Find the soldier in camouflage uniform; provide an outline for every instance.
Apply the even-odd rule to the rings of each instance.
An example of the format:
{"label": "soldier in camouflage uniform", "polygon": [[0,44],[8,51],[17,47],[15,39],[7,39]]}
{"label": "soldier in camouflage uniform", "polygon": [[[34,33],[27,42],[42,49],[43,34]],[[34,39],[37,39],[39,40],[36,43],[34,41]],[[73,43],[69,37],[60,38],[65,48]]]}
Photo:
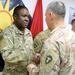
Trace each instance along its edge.
{"label": "soldier in camouflage uniform", "polygon": [[34,59],[36,64],[37,64],[38,68],[39,66],[39,61],[40,63],[39,59],[36,59],[38,56],[40,57],[40,53],[45,40],[49,37],[50,33],[50,31],[51,30],[47,29],[43,31],[38,34],[34,39],[34,50],[36,53],[34,57],[35,59]]}
{"label": "soldier in camouflage uniform", "polygon": [[64,23],[65,11],[66,13],[65,9],[65,5],[60,1],[54,1],[50,3],[47,8],[46,13],[46,20],[48,27],[49,28],[51,32],[49,38],[45,41],[42,49],[40,53],[41,53],[40,66],[40,68],[37,67],[36,64],[30,64],[27,66],[27,70],[28,70],[30,75],[75,75],[75,33],[71,30],[68,29]]}
{"label": "soldier in camouflage uniform", "polygon": [[40,53],[45,40],[49,37],[50,33],[50,31],[51,30],[47,29],[43,31],[38,34],[34,39],[34,49],[36,53]]}
{"label": "soldier in camouflage uniform", "polygon": [[1,33],[2,38],[0,40],[0,51],[5,62],[4,70],[3,71],[3,75],[28,75],[28,73],[26,68],[28,64],[32,61],[34,52],[33,49],[34,51],[33,46],[33,41],[32,36],[29,30],[26,28],[29,22],[29,14],[28,9],[24,6],[17,6],[14,10],[13,16],[14,20],[13,24],[3,30]]}

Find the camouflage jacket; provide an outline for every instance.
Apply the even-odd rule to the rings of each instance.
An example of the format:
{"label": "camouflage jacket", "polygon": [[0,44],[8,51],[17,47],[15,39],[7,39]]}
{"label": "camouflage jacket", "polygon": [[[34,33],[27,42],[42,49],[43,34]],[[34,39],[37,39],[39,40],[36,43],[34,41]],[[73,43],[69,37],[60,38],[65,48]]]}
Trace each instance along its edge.
{"label": "camouflage jacket", "polygon": [[26,68],[28,64],[32,61],[33,57],[34,50],[33,45],[33,41],[32,36],[29,30],[26,28],[25,29],[24,33],[23,33],[13,24],[11,25],[5,29],[1,32],[2,36],[1,34],[2,38],[0,40],[0,51],[5,62],[4,70],[3,71],[3,75],[27,75],[27,71]]}
{"label": "camouflage jacket", "polygon": [[66,28],[66,26],[62,25],[64,26],[61,26],[55,29],[51,32],[49,37],[45,42],[41,51],[41,57],[40,64],[40,68],[39,68],[36,66],[32,66],[32,68],[30,68],[29,72],[32,72],[28,74],[33,75],[75,75],[75,33],[72,31]]}
{"label": "camouflage jacket", "polygon": [[49,37],[50,33],[50,31],[51,30],[47,29],[43,31],[38,34],[34,39],[34,48],[35,52],[36,52],[40,53],[45,40]]}

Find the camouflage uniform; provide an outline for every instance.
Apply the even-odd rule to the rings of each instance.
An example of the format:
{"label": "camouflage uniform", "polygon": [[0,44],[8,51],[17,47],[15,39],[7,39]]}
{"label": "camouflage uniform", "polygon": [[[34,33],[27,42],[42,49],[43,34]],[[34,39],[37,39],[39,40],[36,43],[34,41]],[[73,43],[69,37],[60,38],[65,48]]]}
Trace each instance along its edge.
{"label": "camouflage uniform", "polygon": [[4,70],[3,71],[3,75],[27,75],[27,71],[26,68],[28,64],[32,61],[34,51],[32,50],[34,50],[33,47],[33,43],[32,36],[30,32],[26,27],[23,34],[13,23],[12,25],[7,28],[3,30],[1,34],[3,35],[3,37],[0,41],[0,51],[5,62]]}
{"label": "camouflage uniform", "polygon": [[50,33],[50,31],[51,30],[47,29],[41,32],[35,37],[34,42],[34,48],[35,52],[40,53],[41,50],[45,40],[49,37]]}
{"label": "camouflage uniform", "polygon": [[[75,51],[74,53],[75,47],[75,33],[70,30],[65,27],[67,26],[61,26],[55,29],[50,33],[50,37],[46,40],[44,45],[43,46],[41,53],[42,57],[41,58],[40,65],[40,69],[36,70],[38,69],[37,68],[36,66],[32,66],[29,71],[30,73],[31,71],[30,75],[32,74],[33,75],[75,75]],[[41,70],[39,71],[37,70]]]}
{"label": "camouflage uniform", "polygon": [[[40,53],[45,40],[49,37],[50,33],[50,31],[51,30],[47,29],[43,31],[38,34],[34,39],[34,49],[36,53]],[[35,75],[38,74],[39,70],[39,64],[38,66],[37,64],[38,67],[36,67],[36,64],[35,66],[34,64],[35,69],[34,69],[32,73],[31,71],[33,70],[30,70],[29,75],[33,75],[35,72]]]}

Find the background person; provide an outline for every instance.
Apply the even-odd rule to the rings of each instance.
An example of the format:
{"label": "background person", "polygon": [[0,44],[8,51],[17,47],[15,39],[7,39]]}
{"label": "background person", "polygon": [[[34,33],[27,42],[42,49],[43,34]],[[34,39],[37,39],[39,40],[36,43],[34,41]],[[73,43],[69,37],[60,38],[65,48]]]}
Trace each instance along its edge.
{"label": "background person", "polygon": [[74,18],[71,22],[72,28],[72,29],[75,33],[75,20]]}
{"label": "background person", "polygon": [[36,53],[40,53],[45,40],[49,37],[50,33],[50,30],[48,29],[45,30],[36,35],[36,37],[34,39],[34,49]]}
{"label": "background person", "polygon": [[41,56],[40,53],[45,40],[49,37],[50,33],[50,30],[48,29],[45,30],[36,35],[36,37],[34,39],[34,50],[36,53],[34,55],[34,61],[37,65],[38,67],[39,65],[40,60],[39,60]]}

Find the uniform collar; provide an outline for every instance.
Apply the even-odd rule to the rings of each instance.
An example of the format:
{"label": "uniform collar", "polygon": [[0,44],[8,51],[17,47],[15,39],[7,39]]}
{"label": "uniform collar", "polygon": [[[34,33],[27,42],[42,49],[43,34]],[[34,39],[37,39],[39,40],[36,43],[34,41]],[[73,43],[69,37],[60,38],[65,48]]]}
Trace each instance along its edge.
{"label": "uniform collar", "polygon": [[62,25],[58,27],[51,31],[50,35],[51,35],[56,32],[56,31],[61,30],[66,27],[66,25]]}
{"label": "uniform collar", "polygon": [[15,28],[15,33],[23,35],[25,34],[25,35],[29,33],[25,31],[28,29],[26,28],[24,29],[24,33],[17,28],[15,24],[13,24],[14,30]]}

